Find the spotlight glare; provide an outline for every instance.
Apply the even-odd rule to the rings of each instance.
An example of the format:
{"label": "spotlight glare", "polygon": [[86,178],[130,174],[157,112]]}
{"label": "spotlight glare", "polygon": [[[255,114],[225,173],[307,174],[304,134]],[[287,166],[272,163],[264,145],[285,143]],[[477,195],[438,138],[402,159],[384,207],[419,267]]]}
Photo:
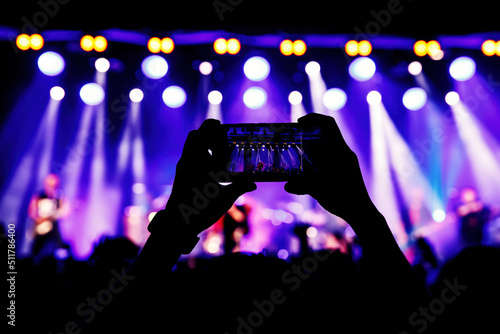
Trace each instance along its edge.
{"label": "spotlight glare", "polygon": [[496,45],[495,41],[491,40],[487,40],[483,42],[481,48],[482,52],[487,56],[493,56],[495,53]]}
{"label": "spotlight glare", "polygon": [[94,40],[94,50],[98,52],[102,52],[106,50],[108,44],[106,38],[105,38],[102,36],[96,36]]}
{"label": "spotlight glare", "polygon": [[412,61],[408,66],[408,72],[413,75],[415,76],[420,74],[422,70],[422,66],[420,62],[416,61]]}
{"label": "spotlight glare", "polygon": [[50,95],[53,100],[59,101],[63,99],[65,95],[65,92],[63,88],[59,86],[53,86],[50,91]]}
{"label": "spotlight glare", "polygon": [[432,216],[434,220],[434,221],[439,223],[444,221],[446,217],[446,214],[444,210],[440,209],[437,209],[432,212]]}
{"label": "spotlight glare", "polygon": [[223,38],[219,38],[215,40],[213,45],[214,49],[214,51],[218,54],[223,54],[227,52],[227,41]]}
{"label": "spotlight glare", "polygon": [[175,86],[170,86],[165,89],[162,95],[162,98],[164,102],[168,107],[173,108],[178,108],[182,106],[183,106],[186,101],[186,93],[181,87],[173,85]]}
{"label": "spotlight glare", "polygon": [[145,58],[142,63],[141,66],[142,71],[145,76],[152,79],[159,79],[165,76],[168,71],[168,64],[166,60],[162,57],[157,55],[152,55]]}
{"label": "spotlight glare", "polygon": [[16,39],[16,45],[19,49],[24,51],[29,49],[30,47],[30,36],[26,34],[20,34]]}
{"label": "spotlight glare", "polygon": [[419,87],[415,87],[407,90],[404,94],[402,100],[403,104],[407,109],[412,110],[418,110],[422,108],[425,104],[427,100],[427,95],[425,91],[421,88]]}
{"label": "spotlight glare", "polygon": [[427,54],[432,58],[436,57],[437,56],[442,52],[440,44],[436,41],[434,40],[430,40],[426,45]]}
{"label": "spotlight glare", "polygon": [[259,56],[255,56],[248,59],[245,63],[243,69],[245,75],[249,80],[256,81],[261,81],[267,78],[269,74],[270,70],[270,66],[268,61],[264,58]]}
{"label": "spotlight glare", "polygon": [[93,50],[94,46],[94,39],[93,37],[89,35],[86,35],[82,37],[80,42],[81,48],[85,51],[89,51]]}
{"label": "spotlight glare", "polygon": [[171,38],[167,37],[161,40],[161,50],[162,52],[167,54],[171,53],[174,49],[175,45],[173,40]]}
{"label": "spotlight glare", "polygon": [[310,76],[315,76],[319,74],[321,69],[321,68],[319,63],[315,61],[311,61],[306,64],[305,69],[306,74]]}
{"label": "spotlight glare", "polygon": [[55,52],[51,51],[47,51],[42,54],[38,59],[38,66],[41,72],[48,76],[56,76],[60,74],[64,70],[65,66],[65,62],[62,56]]}
{"label": "spotlight glare", "polygon": [[469,57],[464,56],[456,58],[451,64],[449,68],[449,72],[452,78],[458,81],[465,81],[471,78],[475,74],[476,66],[474,60]]}
{"label": "spotlight glare", "polygon": [[134,102],[138,103],[142,101],[144,97],[144,94],[142,90],[138,88],[135,88],[131,90],[129,94],[129,97],[132,102]]}
{"label": "spotlight glare", "polygon": [[366,81],[370,79],[374,76],[376,70],[376,66],[373,60],[367,57],[360,57],[353,60],[349,66],[349,73],[351,77],[358,81]]}
{"label": "spotlight glare", "polygon": [[382,102],[382,97],[380,93],[377,91],[370,91],[367,95],[366,99],[368,103],[369,104],[375,106],[373,105],[377,105]]}
{"label": "spotlight glare", "polygon": [[153,53],[159,53],[161,50],[161,40],[157,37],[153,37],[149,39],[147,46],[149,51]]}
{"label": "spotlight glare", "polygon": [[417,56],[422,57],[426,55],[427,53],[427,43],[421,39],[414,44],[414,51]]}
{"label": "spotlight glare", "polygon": [[105,93],[103,87],[96,83],[86,83],[80,90],[80,96],[81,98],[84,103],[91,106],[95,106],[101,103],[104,99]]}
{"label": "spotlight glare", "polygon": [[305,42],[301,40],[297,40],[293,42],[292,47],[293,54],[294,54],[297,56],[301,56],[304,54],[305,54],[307,48]]}
{"label": "spotlight glare", "polygon": [[210,62],[206,61],[205,61],[201,63],[200,62],[199,69],[200,73],[204,75],[208,75],[212,72],[213,68],[212,64]]}
{"label": "spotlight glare", "polygon": [[280,50],[283,55],[288,56],[292,54],[293,52],[293,44],[291,40],[287,39],[285,40],[283,40],[280,44]]}
{"label": "spotlight glare", "polygon": [[42,36],[38,34],[32,34],[30,40],[30,45],[33,50],[39,50],[43,47],[44,43],[44,40]]}
{"label": "spotlight glare", "polygon": [[458,93],[454,91],[451,91],[447,93],[445,97],[445,101],[448,105],[452,106],[458,104],[459,100],[460,102],[460,97]]}
{"label": "spotlight glare", "polygon": [[98,72],[100,72],[104,73],[108,71],[110,67],[110,61],[105,58],[100,58],[95,61],[95,67]]}
{"label": "spotlight glare", "polygon": [[349,40],[345,45],[345,50],[346,54],[350,56],[354,56],[358,55],[358,42],[354,40]]}
{"label": "spotlight glare", "polygon": [[358,47],[359,53],[361,56],[367,56],[371,53],[372,49],[372,46],[370,42],[365,40],[363,40],[358,43]]}
{"label": "spotlight glare", "polygon": [[293,91],[289,94],[288,99],[289,103],[292,105],[299,105],[302,101],[303,98],[301,93],[298,91]]}
{"label": "spotlight glare", "polygon": [[267,100],[267,94],[265,90],[263,88],[254,86],[247,89],[243,95],[243,101],[246,107],[247,107],[254,110],[262,107],[266,104]]}
{"label": "spotlight glare", "polygon": [[325,107],[332,111],[336,111],[339,110],[344,107],[347,101],[347,96],[345,92],[341,89],[337,88],[331,88],[326,91],[323,96],[323,103]]}
{"label": "spotlight glare", "polygon": [[223,97],[220,91],[214,90],[208,94],[208,100],[210,104],[217,105],[221,103],[223,98]]}
{"label": "spotlight glare", "polygon": [[227,41],[227,51],[228,53],[233,55],[238,53],[240,51],[241,47],[241,45],[238,39],[234,38],[232,38]]}

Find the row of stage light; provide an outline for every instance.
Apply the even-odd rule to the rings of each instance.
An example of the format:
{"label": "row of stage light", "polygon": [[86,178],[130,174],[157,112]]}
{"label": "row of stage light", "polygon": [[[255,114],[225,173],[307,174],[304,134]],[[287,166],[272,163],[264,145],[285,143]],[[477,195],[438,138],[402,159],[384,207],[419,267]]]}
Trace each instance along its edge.
{"label": "row of stage light", "polygon": [[[426,41],[419,40],[413,43],[413,51],[417,56],[422,57],[427,55],[433,59],[438,60],[442,59],[444,53],[439,42],[435,40]],[[241,42],[236,38],[232,38],[226,39],[221,37],[213,41],[213,49],[218,54],[229,54],[234,55],[239,53],[241,49]],[[372,52],[373,48],[372,43],[367,40],[349,40],[344,45],[344,52],[350,56],[367,56]],[[16,39],[16,46],[21,50],[25,51],[30,49],[35,50],[39,50],[43,48],[45,41],[43,37],[39,34],[28,35],[26,34],[19,34]],[[151,37],[147,42],[147,47],[150,52],[156,54],[162,52],[166,54],[172,53],[175,47],[175,43],[173,39],[169,37],[160,38],[158,37]],[[289,39],[284,39],[279,44],[279,49],[282,54],[286,56],[294,55],[301,56],[305,54],[307,49],[307,45],[305,41],[299,39],[293,41]],[[85,35],[80,40],[80,45],[83,51],[91,51],[104,52],[108,46],[108,40],[102,36],[97,36]],[[495,55],[500,56],[500,41],[495,41],[491,39],[487,39],[481,43],[480,48],[484,55],[489,56]]]}
{"label": "row of stage light", "polygon": [[[243,72],[248,79],[254,82],[259,82],[264,80],[269,76],[271,69],[270,63],[266,58],[259,56],[253,56],[246,60],[243,67]],[[348,68],[350,76],[357,81],[368,81],[376,74],[376,64],[370,57],[362,56],[353,59]],[[38,59],[38,66],[41,72],[49,76],[57,76],[65,70],[65,60],[59,53],[48,51],[41,54]],[[150,79],[161,79],[167,74],[169,67],[167,60],[160,55],[150,55],[143,60],[141,67],[143,74]],[[476,65],[473,59],[462,55],[450,63],[449,70],[450,76],[457,81],[465,81],[471,78],[475,73]],[[259,86],[252,86],[243,93],[243,102],[249,109],[259,109],[266,105],[267,99],[267,93],[265,89]],[[402,103],[408,110],[417,110],[423,107],[427,100],[427,93],[421,87],[414,87],[407,90],[402,97]],[[347,101],[347,94],[340,88],[329,88],[322,97],[323,104],[328,110],[335,111],[342,109]],[[181,86],[172,85],[163,90],[162,99],[169,108],[178,108],[183,106],[187,99],[187,94]],[[89,105],[98,105],[104,100],[105,94],[104,89],[96,83],[87,83],[80,90],[80,96],[83,102]],[[315,61],[309,61],[305,67],[305,72],[311,78],[319,76],[321,71],[321,65]],[[213,105],[220,105],[223,99],[223,95],[220,91],[214,90],[207,95],[208,102]],[[108,72],[111,63],[103,57],[96,60],[95,67],[98,72]],[[408,65],[408,73],[414,76],[419,76],[423,70],[420,62],[414,61]],[[198,68],[201,74],[205,76],[212,74],[213,67],[210,62],[205,61],[200,63]],[[289,94],[288,99],[291,105],[299,105],[302,101],[302,94],[298,91],[293,91]],[[144,93],[139,88],[135,88],[130,91],[130,99],[134,102],[141,102],[144,97]],[[61,100],[64,96],[64,89],[58,86],[51,90],[51,97],[56,100]],[[458,98],[456,92],[450,92],[444,100],[449,104],[456,103]],[[378,95],[368,95],[367,99],[369,103],[376,103]]]}

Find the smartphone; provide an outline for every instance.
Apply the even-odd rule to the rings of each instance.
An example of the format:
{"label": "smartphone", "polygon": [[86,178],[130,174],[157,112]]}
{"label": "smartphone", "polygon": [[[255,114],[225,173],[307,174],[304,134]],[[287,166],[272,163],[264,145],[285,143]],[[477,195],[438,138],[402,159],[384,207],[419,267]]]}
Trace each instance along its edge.
{"label": "smartphone", "polygon": [[320,128],[303,128],[297,123],[244,123],[242,124],[222,124],[226,137],[221,159],[224,167],[230,176],[235,176],[243,173],[250,176],[256,182],[268,182],[287,181],[291,176],[308,174],[314,169],[314,163],[308,153],[308,147],[320,138]]}

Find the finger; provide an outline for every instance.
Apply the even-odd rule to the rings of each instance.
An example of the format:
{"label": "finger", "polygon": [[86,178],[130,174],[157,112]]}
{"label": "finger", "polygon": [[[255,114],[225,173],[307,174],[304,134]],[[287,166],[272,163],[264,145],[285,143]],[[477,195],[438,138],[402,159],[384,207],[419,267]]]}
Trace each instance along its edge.
{"label": "finger", "polygon": [[229,185],[223,186],[221,190],[224,201],[224,205],[230,207],[239,197],[248,192],[256,190],[257,188],[256,184],[252,181],[248,179],[248,180],[237,182],[233,182]]}
{"label": "finger", "polygon": [[316,127],[320,128],[322,138],[326,138],[333,141],[333,144],[339,147],[348,147],[343,137],[339,127],[335,119],[332,117],[320,114],[310,113],[298,119],[298,123],[305,128],[312,128]]}
{"label": "finger", "polygon": [[306,179],[305,177],[298,177],[290,179],[284,186],[285,191],[286,191],[292,194],[301,195],[310,194],[311,192],[311,181]]}

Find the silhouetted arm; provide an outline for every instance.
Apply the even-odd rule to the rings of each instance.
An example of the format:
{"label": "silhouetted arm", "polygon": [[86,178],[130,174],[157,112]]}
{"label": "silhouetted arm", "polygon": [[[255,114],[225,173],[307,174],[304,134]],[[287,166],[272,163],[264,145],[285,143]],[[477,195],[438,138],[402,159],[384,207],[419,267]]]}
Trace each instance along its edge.
{"label": "silhouetted arm", "polygon": [[417,310],[419,306],[429,300],[429,295],[423,284],[419,280],[398,246],[383,216],[377,209],[371,200],[366,189],[355,153],[346,144],[334,119],[327,116],[316,114],[309,114],[299,119],[298,123],[305,127],[319,127],[321,131],[321,138],[308,146],[309,150],[308,155],[317,169],[313,173],[290,180],[285,186],[286,191],[296,194],[309,194],[314,198],[328,211],[342,218],[351,225],[358,238],[363,250],[363,256],[367,265],[368,285],[373,285],[373,298],[380,298],[380,304],[389,319],[404,325],[411,313]]}

